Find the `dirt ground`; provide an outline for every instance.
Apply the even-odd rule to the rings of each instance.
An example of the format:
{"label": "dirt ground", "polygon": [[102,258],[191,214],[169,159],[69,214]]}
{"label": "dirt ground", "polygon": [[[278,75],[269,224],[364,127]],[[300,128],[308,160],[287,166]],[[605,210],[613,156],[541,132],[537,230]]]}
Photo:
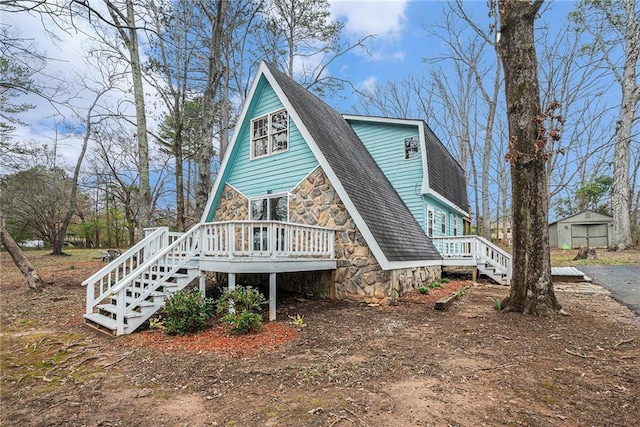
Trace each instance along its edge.
{"label": "dirt ground", "polygon": [[[456,426],[640,426],[640,320],[596,285],[558,284],[555,292],[568,315],[547,320],[496,311],[494,300],[504,297],[509,289],[497,285],[466,283],[464,294],[447,312],[435,311],[427,296],[412,295],[395,306],[371,307],[352,303],[296,297],[279,300],[277,324],[253,336],[256,351],[234,351],[210,348],[215,331],[173,342],[157,331],[146,331],[115,339],[83,326],[84,290],[79,283],[103,265],[99,262],[40,256],[31,258],[47,281],[52,282],[42,294],[30,294],[5,252],[0,255],[1,425],[58,426]],[[290,317],[302,316],[306,327],[295,327]],[[461,284],[454,281],[444,292],[452,292]]]}

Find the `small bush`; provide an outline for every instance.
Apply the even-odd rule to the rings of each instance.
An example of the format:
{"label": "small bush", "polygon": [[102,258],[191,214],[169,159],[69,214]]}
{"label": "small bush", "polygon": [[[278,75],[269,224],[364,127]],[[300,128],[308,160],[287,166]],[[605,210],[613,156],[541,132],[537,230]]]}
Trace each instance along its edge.
{"label": "small bush", "polygon": [[438,282],[433,282],[429,284],[428,287],[434,289],[434,288],[438,288],[442,289],[444,287]]}
{"label": "small bush", "polygon": [[429,293],[429,289],[427,287],[421,286],[418,289],[421,294],[428,295]]}
{"label": "small bush", "polygon": [[262,317],[259,313],[263,305],[268,304],[263,295],[256,289],[249,286],[237,286],[234,290],[225,289],[216,304],[218,314],[224,314],[222,320],[232,325],[232,333],[239,335],[260,329],[262,325]]}
{"label": "small bush", "polygon": [[198,289],[183,289],[169,295],[165,302],[164,312],[166,316],[165,325],[165,333],[172,335],[182,335],[203,330],[205,326],[205,321],[213,315],[213,300],[203,297]]}

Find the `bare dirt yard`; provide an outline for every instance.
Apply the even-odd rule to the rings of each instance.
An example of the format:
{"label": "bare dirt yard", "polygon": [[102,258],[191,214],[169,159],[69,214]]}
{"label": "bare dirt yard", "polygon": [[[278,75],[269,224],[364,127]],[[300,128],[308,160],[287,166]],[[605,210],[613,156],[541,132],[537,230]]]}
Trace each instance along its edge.
{"label": "bare dirt yard", "polygon": [[[290,295],[279,302],[278,320],[258,333],[241,338],[229,336],[227,329],[216,324],[201,334],[171,339],[155,329],[113,339],[83,325],[84,291],[80,283],[104,264],[72,252],[70,257],[53,257],[35,252],[28,255],[50,285],[40,294],[30,294],[6,253],[0,253],[1,426],[328,426],[640,426],[640,320],[599,287],[580,284],[556,284],[557,296],[569,315],[546,319],[497,312],[494,301],[507,295],[507,287],[452,280],[440,293],[449,294],[466,285],[465,292],[448,311],[434,311],[432,302],[440,295],[410,295],[395,306],[370,306]],[[290,317],[301,315],[306,327],[295,327]]]}

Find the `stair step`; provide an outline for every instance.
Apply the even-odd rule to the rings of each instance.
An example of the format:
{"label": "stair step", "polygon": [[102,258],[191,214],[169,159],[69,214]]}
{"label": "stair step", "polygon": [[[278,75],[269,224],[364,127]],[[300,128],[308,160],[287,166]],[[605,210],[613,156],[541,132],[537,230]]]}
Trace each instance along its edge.
{"label": "stair step", "polygon": [[[150,307],[158,305],[152,302],[153,301],[144,300],[138,303],[139,308],[140,307]],[[136,299],[127,295],[125,298],[125,303],[126,305],[130,305]],[[117,297],[112,295],[111,300],[115,302],[117,301]]]}
{"label": "stair step", "polygon": [[[115,315],[117,311],[117,307],[115,305],[111,304],[102,304],[97,306],[98,309]],[[142,315],[141,313],[134,311],[129,311],[125,313],[125,317],[128,318],[141,317]]]}
{"label": "stair step", "polygon": [[89,314],[84,314],[83,316],[86,324],[98,330],[112,334],[114,334],[117,328],[117,324],[116,320],[104,315],[97,313],[93,313]]}

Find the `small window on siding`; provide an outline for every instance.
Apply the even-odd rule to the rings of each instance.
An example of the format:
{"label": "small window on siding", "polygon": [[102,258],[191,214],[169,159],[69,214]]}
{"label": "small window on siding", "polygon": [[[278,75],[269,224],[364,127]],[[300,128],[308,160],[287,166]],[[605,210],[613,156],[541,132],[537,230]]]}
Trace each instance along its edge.
{"label": "small window on siding", "polygon": [[454,216],[452,220],[453,236],[457,236],[458,234],[458,218]]}
{"label": "small window on siding", "polygon": [[446,219],[446,214],[444,213],[440,213],[441,223],[441,231],[442,235],[446,235],[447,234]]}
{"label": "small window on siding", "polygon": [[433,237],[434,225],[434,212],[431,208],[427,208],[427,234],[429,237]]}
{"label": "small window on siding", "polygon": [[256,158],[269,155],[288,150],[288,114],[286,110],[280,110],[278,111],[252,120],[251,149],[251,157]]}
{"label": "small window on siding", "polygon": [[414,159],[418,157],[418,144],[419,138],[414,136],[415,137],[404,138],[404,147],[405,159],[409,160],[410,159]]}

